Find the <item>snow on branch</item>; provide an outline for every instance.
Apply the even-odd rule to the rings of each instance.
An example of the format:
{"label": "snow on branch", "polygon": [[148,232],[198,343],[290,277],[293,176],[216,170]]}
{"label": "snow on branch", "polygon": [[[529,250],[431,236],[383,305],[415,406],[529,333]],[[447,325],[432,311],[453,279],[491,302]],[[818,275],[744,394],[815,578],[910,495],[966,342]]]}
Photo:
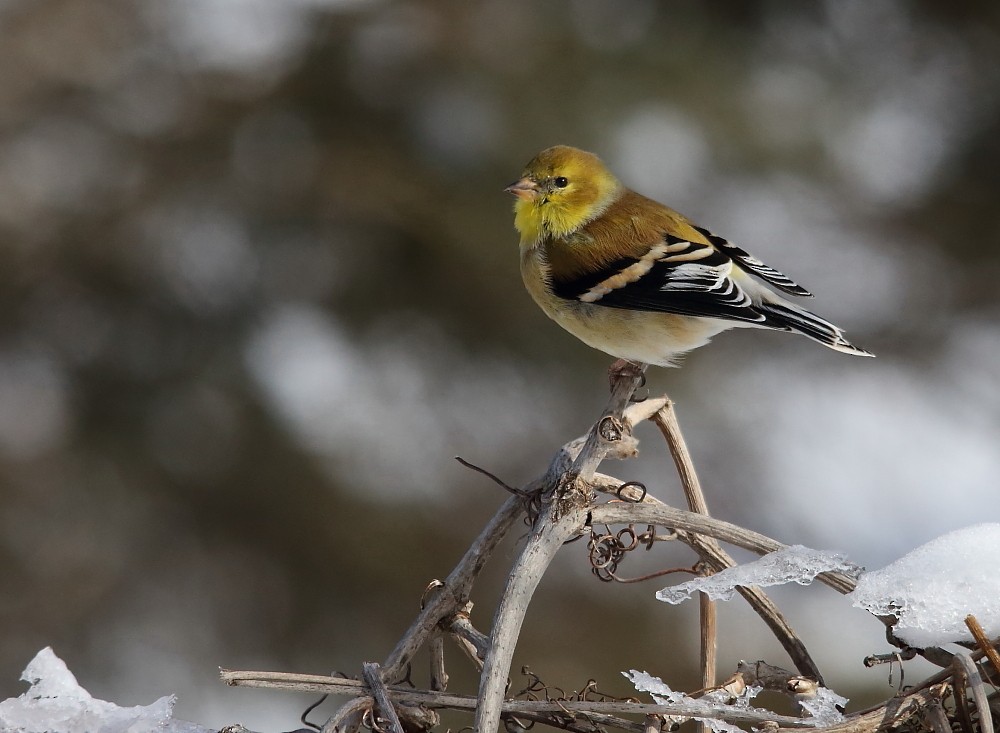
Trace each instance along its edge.
{"label": "snow on branch", "polygon": [[899,620],[892,630],[896,637],[914,647],[940,646],[949,642],[972,642],[974,638],[966,623],[967,615],[974,615],[990,639],[1000,636],[1000,524],[990,523],[976,525],[944,534],[919,547],[882,569],[861,575],[856,590],[849,596],[855,605],[878,615],[893,615]]}

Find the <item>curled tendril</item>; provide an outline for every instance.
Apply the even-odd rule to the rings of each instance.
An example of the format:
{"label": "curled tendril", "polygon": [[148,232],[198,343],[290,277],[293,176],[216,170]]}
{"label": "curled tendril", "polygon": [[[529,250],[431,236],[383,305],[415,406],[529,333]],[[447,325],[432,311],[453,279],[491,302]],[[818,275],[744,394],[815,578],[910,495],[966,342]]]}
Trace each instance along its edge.
{"label": "curled tendril", "polygon": [[445,587],[445,583],[438,579],[432,579],[425,588],[421,596],[419,606],[421,611],[425,609],[427,601],[430,595],[434,590]]}
{"label": "curled tendril", "polygon": [[373,708],[369,708],[365,710],[362,719],[362,725],[375,733],[390,733],[383,728],[378,724],[378,718],[375,714]]}
{"label": "curled tendril", "polygon": [[536,520],[542,509],[542,491],[535,491],[527,494],[524,498],[525,515],[523,520],[526,526],[533,527]]}
{"label": "curled tendril", "polygon": [[322,727],[307,720],[308,715],[315,709],[321,705],[329,696],[328,694],[324,694],[316,701],[308,706],[303,712],[300,717],[300,721],[303,725],[321,732]]}
{"label": "curled tendril", "polygon": [[536,721],[532,720],[525,720],[510,714],[502,715],[505,729],[510,733],[518,733],[530,730],[535,726]]}
{"label": "curled tendril", "polygon": [[[649,391],[647,388],[642,396],[636,396],[635,390],[628,400],[634,403],[640,403],[646,401],[649,397]],[[639,374],[639,381],[635,389],[638,390],[645,387],[647,383],[647,378],[644,372]]]}
{"label": "curled tendril", "polygon": [[[633,503],[642,503],[645,499],[647,495],[647,487],[641,481],[630,481],[620,485],[616,491],[617,497],[624,502]],[[641,490],[641,494],[638,499],[634,499],[622,493],[628,488],[635,488]]]}
{"label": "curled tendril", "polygon": [[[597,687],[597,681],[589,678],[580,690],[568,693],[560,687],[547,685],[538,675],[532,672],[525,665],[521,671],[528,679],[527,686],[513,697],[536,701],[541,699],[547,702],[561,703],[572,702],[639,702],[637,698],[631,697],[619,697],[600,691]],[[567,710],[567,714],[573,717],[572,713]]]}
{"label": "curled tendril", "polygon": [[696,568],[685,567],[671,568],[633,578],[624,578],[617,576],[618,567],[628,553],[642,547],[649,551],[656,541],[674,539],[677,533],[671,532],[658,535],[656,525],[648,525],[642,533],[637,531],[634,524],[629,525],[615,533],[606,524],[604,533],[593,532],[588,543],[589,559],[593,575],[603,582],[633,583],[680,572],[696,574]]}

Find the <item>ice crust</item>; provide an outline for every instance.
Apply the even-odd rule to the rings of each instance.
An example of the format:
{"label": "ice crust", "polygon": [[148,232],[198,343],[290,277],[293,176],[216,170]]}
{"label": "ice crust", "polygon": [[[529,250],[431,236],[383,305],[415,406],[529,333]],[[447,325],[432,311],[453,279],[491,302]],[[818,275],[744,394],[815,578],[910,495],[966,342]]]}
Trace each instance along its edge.
{"label": "ice crust", "polygon": [[[728,694],[725,701],[712,698],[713,693],[709,693],[703,698],[692,698],[680,691],[674,691],[658,677],[634,669],[622,674],[632,682],[637,691],[649,693],[658,704],[682,704],[695,708],[704,708],[707,713],[716,713],[719,705],[728,701]],[[692,716],[694,720],[705,723],[716,733],[745,733],[738,726],[716,718]],[[750,688],[738,699],[736,707],[750,709],[749,702],[761,688]]]}
{"label": "ice crust", "polygon": [[[749,704],[763,688],[750,686],[736,699],[734,704],[729,705],[730,695],[722,690],[710,692],[701,698],[692,698],[682,692],[674,691],[658,677],[634,669],[622,674],[633,683],[637,691],[649,693],[658,704],[682,704],[695,708],[704,708],[706,712],[717,713],[720,706],[741,710],[757,710],[765,714],[770,712],[764,709],[754,708]],[[800,705],[810,716],[812,722],[818,727],[824,727],[838,723],[844,719],[840,709],[848,703],[847,699],[824,687],[819,687],[815,695],[808,697],[802,696],[797,698]],[[746,733],[733,724],[710,717],[691,716],[694,720],[705,723],[716,733]]]}
{"label": "ice crust", "polygon": [[825,687],[819,687],[813,697],[802,697],[798,699],[800,705],[814,720],[818,727],[826,727],[834,725],[843,721],[844,717],[841,711],[850,700]]}
{"label": "ice crust", "polygon": [[807,586],[822,572],[838,571],[857,577],[861,569],[847,560],[846,554],[840,552],[820,551],[797,544],[766,555],[755,561],[732,567],[710,576],[701,577],[662,589],[656,593],[657,599],[673,604],[679,604],[700,590],[713,600],[729,601],[733,596],[737,587],[754,586],[765,587],[793,582]]}

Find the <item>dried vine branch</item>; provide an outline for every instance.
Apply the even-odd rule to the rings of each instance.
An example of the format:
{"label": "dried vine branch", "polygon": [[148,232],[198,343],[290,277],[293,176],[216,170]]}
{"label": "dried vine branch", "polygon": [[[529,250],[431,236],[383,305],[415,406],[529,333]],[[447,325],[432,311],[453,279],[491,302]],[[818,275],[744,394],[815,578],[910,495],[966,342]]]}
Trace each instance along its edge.
{"label": "dried vine branch", "polygon": [[[654,715],[684,717],[703,716],[710,713],[719,719],[729,722],[759,725],[769,722],[776,722],[790,729],[815,728],[808,720],[719,704],[704,703],[705,706],[689,704],[665,705],[616,701],[528,700],[504,700],[501,706],[502,712],[519,715],[523,713],[551,713],[568,712],[578,714],[602,713],[636,715]],[[364,696],[369,692],[367,686],[362,681],[326,676],[285,673],[221,670],[222,678],[228,685],[332,694]],[[475,710],[479,704],[477,696],[461,695],[395,686],[386,686],[387,696],[394,704],[435,709]]]}
{"label": "dried vine branch", "polygon": [[441,620],[461,611],[469,601],[473,585],[480,572],[497,547],[523,512],[523,504],[516,496],[508,498],[470,547],[458,564],[431,598],[426,600],[420,613],[385,661],[382,671],[383,680],[396,683],[402,679],[411,660],[418,649],[432,636]]}
{"label": "dried vine branch", "polygon": [[[769,628],[789,655],[800,674],[812,677],[823,683],[822,675],[802,642],[778,608],[761,589],[754,587],[738,587],[738,591]],[[672,405],[669,401],[651,417],[666,439],[690,505],[702,510],[696,513],[710,519],[693,464],[680,430]],[[735,566],[735,562],[709,533],[693,531],[683,531],[678,537],[687,543],[699,556],[703,564],[715,572]],[[618,480],[610,477],[601,476],[596,479],[601,483],[594,488],[607,493],[617,493],[617,489],[609,491],[611,487],[618,485]],[[643,499],[643,504],[669,507],[656,498],[649,496]],[[763,538],[780,550],[784,545],[768,538]],[[673,529],[687,529],[682,525],[675,525]],[[711,687],[706,683],[703,688]]]}
{"label": "dried vine branch", "polygon": [[639,373],[620,377],[615,383],[611,399],[603,415],[591,430],[570,471],[542,489],[543,497],[550,497],[536,519],[527,543],[511,569],[505,590],[497,607],[490,644],[482,671],[474,726],[477,731],[495,731],[499,726],[506,684],[517,638],[532,595],[549,564],[563,544],[583,531],[593,494],[586,484],[606,455],[621,442],[629,429],[624,419],[625,410],[643,375]]}
{"label": "dried vine branch", "polygon": [[[708,506],[691,456],[679,427],[673,403],[669,402],[653,415],[653,420],[664,437],[678,473],[689,510],[697,514],[709,515]],[[701,689],[707,690],[715,687],[717,675],[717,610],[715,602],[704,593],[699,594]],[[703,566],[715,573],[716,569],[709,560],[709,556],[722,550],[714,540],[691,535],[688,542],[701,558]],[[706,723],[698,723],[699,733],[707,733],[710,729]]]}
{"label": "dried vine branch", "polygon": [[[784,549],[788,546],[762,534],[716,518],[679,509],[654,500],[650,497],[641,503],[608,503],[595,506],[592,512],[592,523],[597,524],[653,524],[703,535],[746,549],[761,555]],[[820,573],[817,579],[841,593],[850,593],[854,588],[857,582],[841,572]],[[592,487],[607,493],[614,493],[622,481],[612,477],[596,475]]]}
{"label": "dried vine branch", "polygon": [[[521,489],[505,486],[511,494],[445,580],[430,583],[419,613],[383,664],[366,663],[363,681],[325,676],[222,670],[226,684],[340,694],[353,698],[329,718],[322,733],[355,733],[362,725],[392,732],[428,730],[437,724],[436,709],[474,710],[476,731],[494,733],[504,720],[519,726],[539,722],[575,733],[596,733],[607,727],[638,733],[658,733],[669,719],[713,719],[778,730],[814,727],[814,721],[699,700],[685,705],[654,705],[611,699],[504,699],[514,647],[532,596],[553,557],[566,541],[589,531],[590,525],[647,525],[666,528],[697,552],[701,566],[714,573],[736,564],[719,543],[724,542],[764,555],[786,546],[762,534],[711,517],[671,402],[665,397],[629,403],[643,372],[639,369],[618,378],[604,414],[586,435],[566,444],[556,453],[544,474]],[[875,733],[919,719],[926,731],[950,733],[954,716],[962,717],[965,733],[974,733],[972,715],[966,708],[965,687],[971,689],[981,733],[992,733],[990,702],[983,679],[995,679],[996,669],[980,671],[974,661],[984,655],[998,659],[994,643],[977,634],[981,653],[952,655],[938,649],[904,650],[895,656],[918,653],[949,668],[918,687],[875,708],[845,717],[844,722],[822,729],[828,733]],[[596,472],[603,459],[632,457],[637,452],[632,426],[651,419],[664,437],[684,488],[689,512],[664,504],[633,484]],[[480,572],[517,520],[526,514],[532,521],[531,533],[512,566],[488,636],[476,629],[469,619],[472,589]],[[800,674],[822,683],[819,669],[776,605],[758,588],[737,589],[783,645]],[[450,636],[481,672],[478,696],[448,694],[442,641]],[[730,691],[731,684],[761,684],[793,696],[804,678],[758,662],[753,672],[742,666],[720,689]],[[702,597],[702,687],[715,686],[714,605]],[[400,687],[418,650],[426,645],[430,649],[432,666],[430,691]],[[818,579],[842,594],[854,590],[854,579],[839,573],[823,573]],[[626,501],[597,502],[598,493],[611,494]],[[777,671],[766,681],[758,676],[763,668]],[[650,530],[648,541],[666,539]],[[953,700],[950,719],[946,700]],[[890,628],[894,619],[880,619]]]}
{"label": "dried vine branch", "polygon": [[363,666],[363,676],[367,686],[372,692],[378,707],[388,724],[390,733],[404,733],[401,721],[390,698],[384,683],[381,678],[379,664],[367,662]]}
{"label": "dried vine branch", "polygon": [[[506,684],[516,641],[533,592],[552,559],[565,542],[575,536],[582,530],[586,517],[586,504],[581,501],[578,505],[569,506],[566,497],[548,504],[540,515],[524,549],[513,565],[506,588],[498,605],[480,682],[479,703],[476,708],[475,728],[483,732],[498,729]],[[561,505],[563,512],[557,516],[557,508]]]}

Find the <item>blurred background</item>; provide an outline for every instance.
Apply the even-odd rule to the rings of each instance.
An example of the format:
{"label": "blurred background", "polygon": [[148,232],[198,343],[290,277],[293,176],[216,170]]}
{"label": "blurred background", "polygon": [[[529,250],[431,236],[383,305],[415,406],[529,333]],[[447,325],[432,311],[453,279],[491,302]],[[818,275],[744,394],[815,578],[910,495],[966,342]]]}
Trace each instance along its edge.
{"label": "blurred background", "polygon": [[[817,292],[812,306],[880,358],[856,360],[781,333],[726,333],[675,370],[652,370],[650,390],[673,396],[714,514],[789,542],[843,551],[873,569],[946,530],[1000,518],[1000,206],[1000,6],[993,2],[712,2],[268,0],[6,0],[0,9],[0,699],[23,692],[18,674],[39,648],[50,644],[94,695],[130,706],[176,692],[178,717],[216,726],[239,722],[261,731],[290,730],[311,696],[226,688],[216,681],[218,666],[358,674],[362,660],[382,660],[413,618],[427,581],[445,576],[506,495],[452,459],[457,454],[517,485],[539,475],[558,446],[585,431],[606,401],[606,358],[545,319],[521,287],[510,198],[501,191],[539,149],[562,142],[594,150],[633,188],[667,202]],[[683,690],[697,687],[697,608],[659,604],[652,596],[666,581],[611,587],[591,578],[582,543],[566,548],[536,595],[515,660],[568,691],[595,677],[605,690],[628,692],[620,670],[642,668]],[[835,689],[858,705],[891,695],[886,669],[863,670],[861,656],[887,650],[880,624],[826,588],[798,586],[775,593]],[[720,669],[727,675],[739,659],[788,662],[739,600],[723,606]],[[656,430],[646,427],[640,460],[605,468],[670,503],[683,499]],[[485,631],[515,543],[512,538],[478,586],[473,621]],[[624,565],[624,575],[691,561],[678,547]],[[455,692],[475,690],[466,661],[448,647]]]}

